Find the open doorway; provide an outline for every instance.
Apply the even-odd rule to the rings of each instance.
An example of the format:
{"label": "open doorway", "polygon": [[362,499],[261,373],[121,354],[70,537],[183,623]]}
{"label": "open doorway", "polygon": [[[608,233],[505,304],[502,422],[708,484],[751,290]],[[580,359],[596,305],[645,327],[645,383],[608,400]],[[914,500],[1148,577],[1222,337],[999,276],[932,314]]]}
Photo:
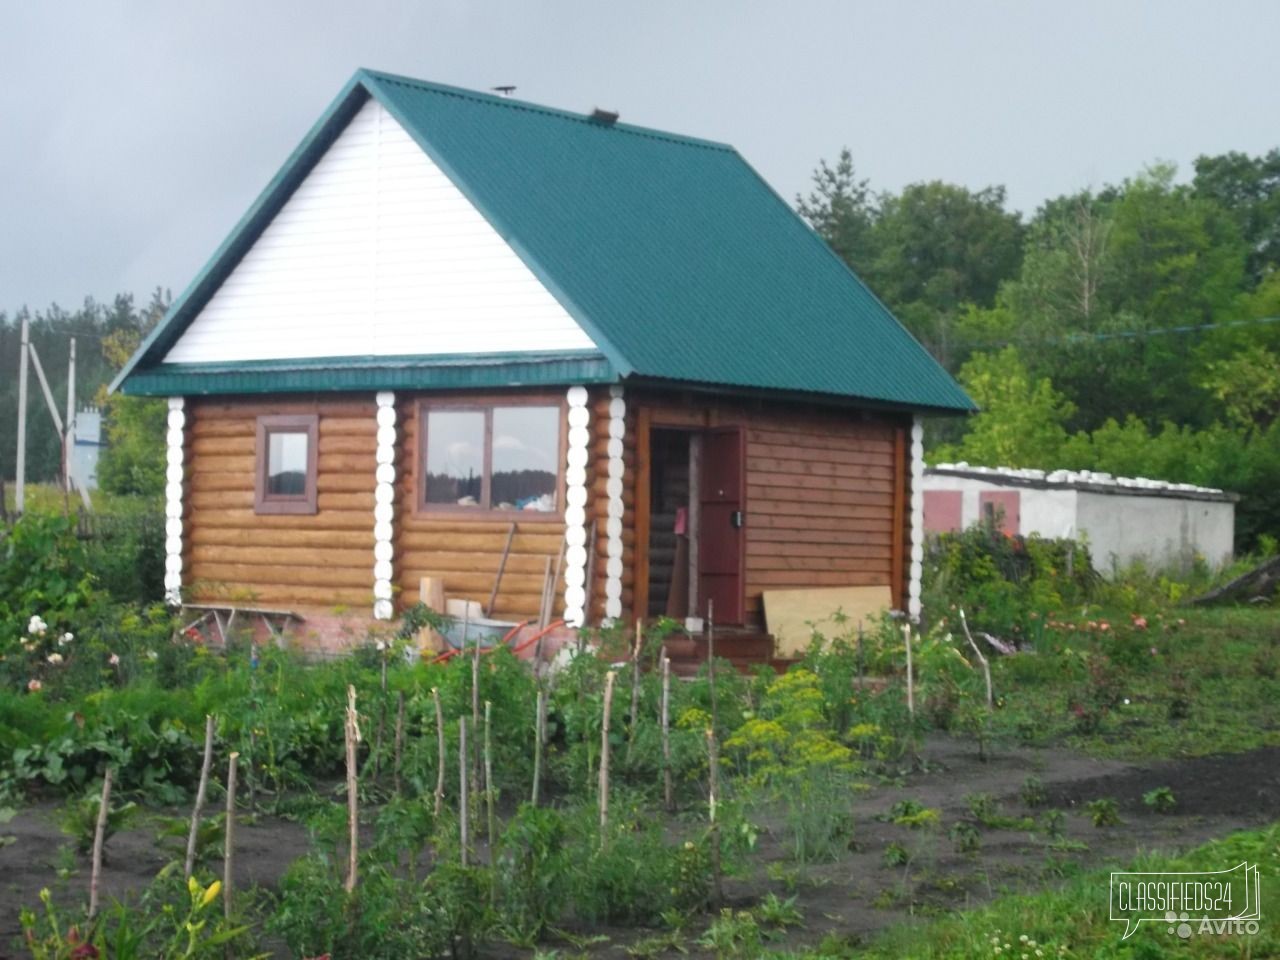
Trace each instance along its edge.
{"label": "open doorway", "polygon": [[645,607],[648,617],[667,616],[677,619],[706,616],[708,600],[714,603],[716,623],[740,625],[744,619],[744,445],[741,431],[735,428],[704,430],[653,428],[650,433],[649,483],[648,594]]}
{"label": "open doorway", "polygon": [[691,480],[692,446],[698,434],[687,430],[653,429],[650,435],[650,521],[648,550],[649,566],[649,593],[645,610],[648,617],[668,616],[682,620],[697,608],[690,595],[690,586],[695,583],[696,560],[690,557],[691,540],[690,513],[692,486]]}

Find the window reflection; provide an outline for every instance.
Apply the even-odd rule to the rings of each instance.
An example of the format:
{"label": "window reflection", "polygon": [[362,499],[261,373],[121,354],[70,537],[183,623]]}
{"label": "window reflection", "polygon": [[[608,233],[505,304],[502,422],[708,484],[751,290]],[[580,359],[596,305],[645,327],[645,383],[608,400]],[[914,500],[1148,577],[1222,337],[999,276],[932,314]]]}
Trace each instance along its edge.
{"label": "window reflection", "polygon": [[428,412],[426,427],[427,450],[426,503],[475,507],[482,505],[482,486],[484,467],[485,418],[483,411],[433,410]]}
{"label": "window reflection", "polygon": [[268,433],[268,450],[266,492],[268,496],[305,496],[308,466],[308,434],[304,432],[273,432]]}
{"label": "window reflection", "polygon": [[492,414],[492,465],[491,502],[494,509],[546,512],[554,511],[559,450],[559,411],[557,407],[494,407]]}

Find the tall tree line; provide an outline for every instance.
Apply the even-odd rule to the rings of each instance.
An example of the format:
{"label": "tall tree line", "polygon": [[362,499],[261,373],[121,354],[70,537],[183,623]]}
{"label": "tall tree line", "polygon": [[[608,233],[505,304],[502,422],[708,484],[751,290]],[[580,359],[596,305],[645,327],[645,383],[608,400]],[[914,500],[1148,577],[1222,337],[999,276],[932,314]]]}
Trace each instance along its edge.
{"label": "tall tree line", "polygon": [[909,185],[898,194],[874,192],[858,175],[847,149],[832,163],[820,162],[809,195],[797,197],[797,209],[945,366],[959,377],[984,410],[974,418],[933,422],[929,432],[931,458],[995,465],[1101,470],[1224,487],[1244,494],[1238,521],[1243,546],[1280,534],[1280,302],[1280,149],[1256,157],[1238,153],[1198,157],[1187,183],[1170,164],[1155,164],[1118,184],[1049,199],[1027,219],[1008,209],[1003,188],[972,189],[940,182]]}

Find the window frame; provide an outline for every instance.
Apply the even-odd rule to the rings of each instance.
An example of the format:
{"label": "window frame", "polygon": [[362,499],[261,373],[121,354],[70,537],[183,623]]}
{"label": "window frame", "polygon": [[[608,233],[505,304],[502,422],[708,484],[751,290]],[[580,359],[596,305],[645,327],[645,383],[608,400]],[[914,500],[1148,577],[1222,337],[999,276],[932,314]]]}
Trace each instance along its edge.
{"label": "window frame", "polygon": [[[318,414],[277,414],[258,416],[256,430],[255,485],[254,510],[257,515],[315,515],[318,511]],[[301,495],[268,494],[268,473],[271,435],[277,433],[305,433],[307,437],[307,461],[304,491]]]}
{"label": "window frame", "polygon": [[[415,458],[416,479],[415,512],[420,515],[445,516],[452,518],[472,518],[479,522],[495,520],[515,520],[543,523],[562,522],[565,506],[565,474],[567,450],[567,400],[561,395],[522,395],[515,396],[487,395],[419,399],[415,406],[417,430]],[[507,510],[487,506],[492,498],[493,415],[494,409],[509,407],[548,407],[557,410],[556,474],[555,479],[555,505],[551,511]],[[484,417],[483,456],[481,487],[481,505],[472,507],[453,504],[430,503],[426,500],[427,488],[428,415],[432,410],[481,413]]]}

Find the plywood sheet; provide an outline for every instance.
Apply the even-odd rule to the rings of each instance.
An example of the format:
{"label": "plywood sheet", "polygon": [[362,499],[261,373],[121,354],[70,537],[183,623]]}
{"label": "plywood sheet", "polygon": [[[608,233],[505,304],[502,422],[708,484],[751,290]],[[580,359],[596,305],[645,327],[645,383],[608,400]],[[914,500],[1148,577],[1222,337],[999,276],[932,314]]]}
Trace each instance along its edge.
{"label": "plywood sheet", "polygon": [[[763,600],[767,631],[775,637],[777,656],[797,656],[807,648],[814,628],[830,637],[846,631],[860,620],[866,622],[873,616],[881,616],[892,607],[891,588],[885,586],[857,586],[763,591]],[[849,620],[843,627],[836,624],[834,618],[837,612],[843,613]]]}

